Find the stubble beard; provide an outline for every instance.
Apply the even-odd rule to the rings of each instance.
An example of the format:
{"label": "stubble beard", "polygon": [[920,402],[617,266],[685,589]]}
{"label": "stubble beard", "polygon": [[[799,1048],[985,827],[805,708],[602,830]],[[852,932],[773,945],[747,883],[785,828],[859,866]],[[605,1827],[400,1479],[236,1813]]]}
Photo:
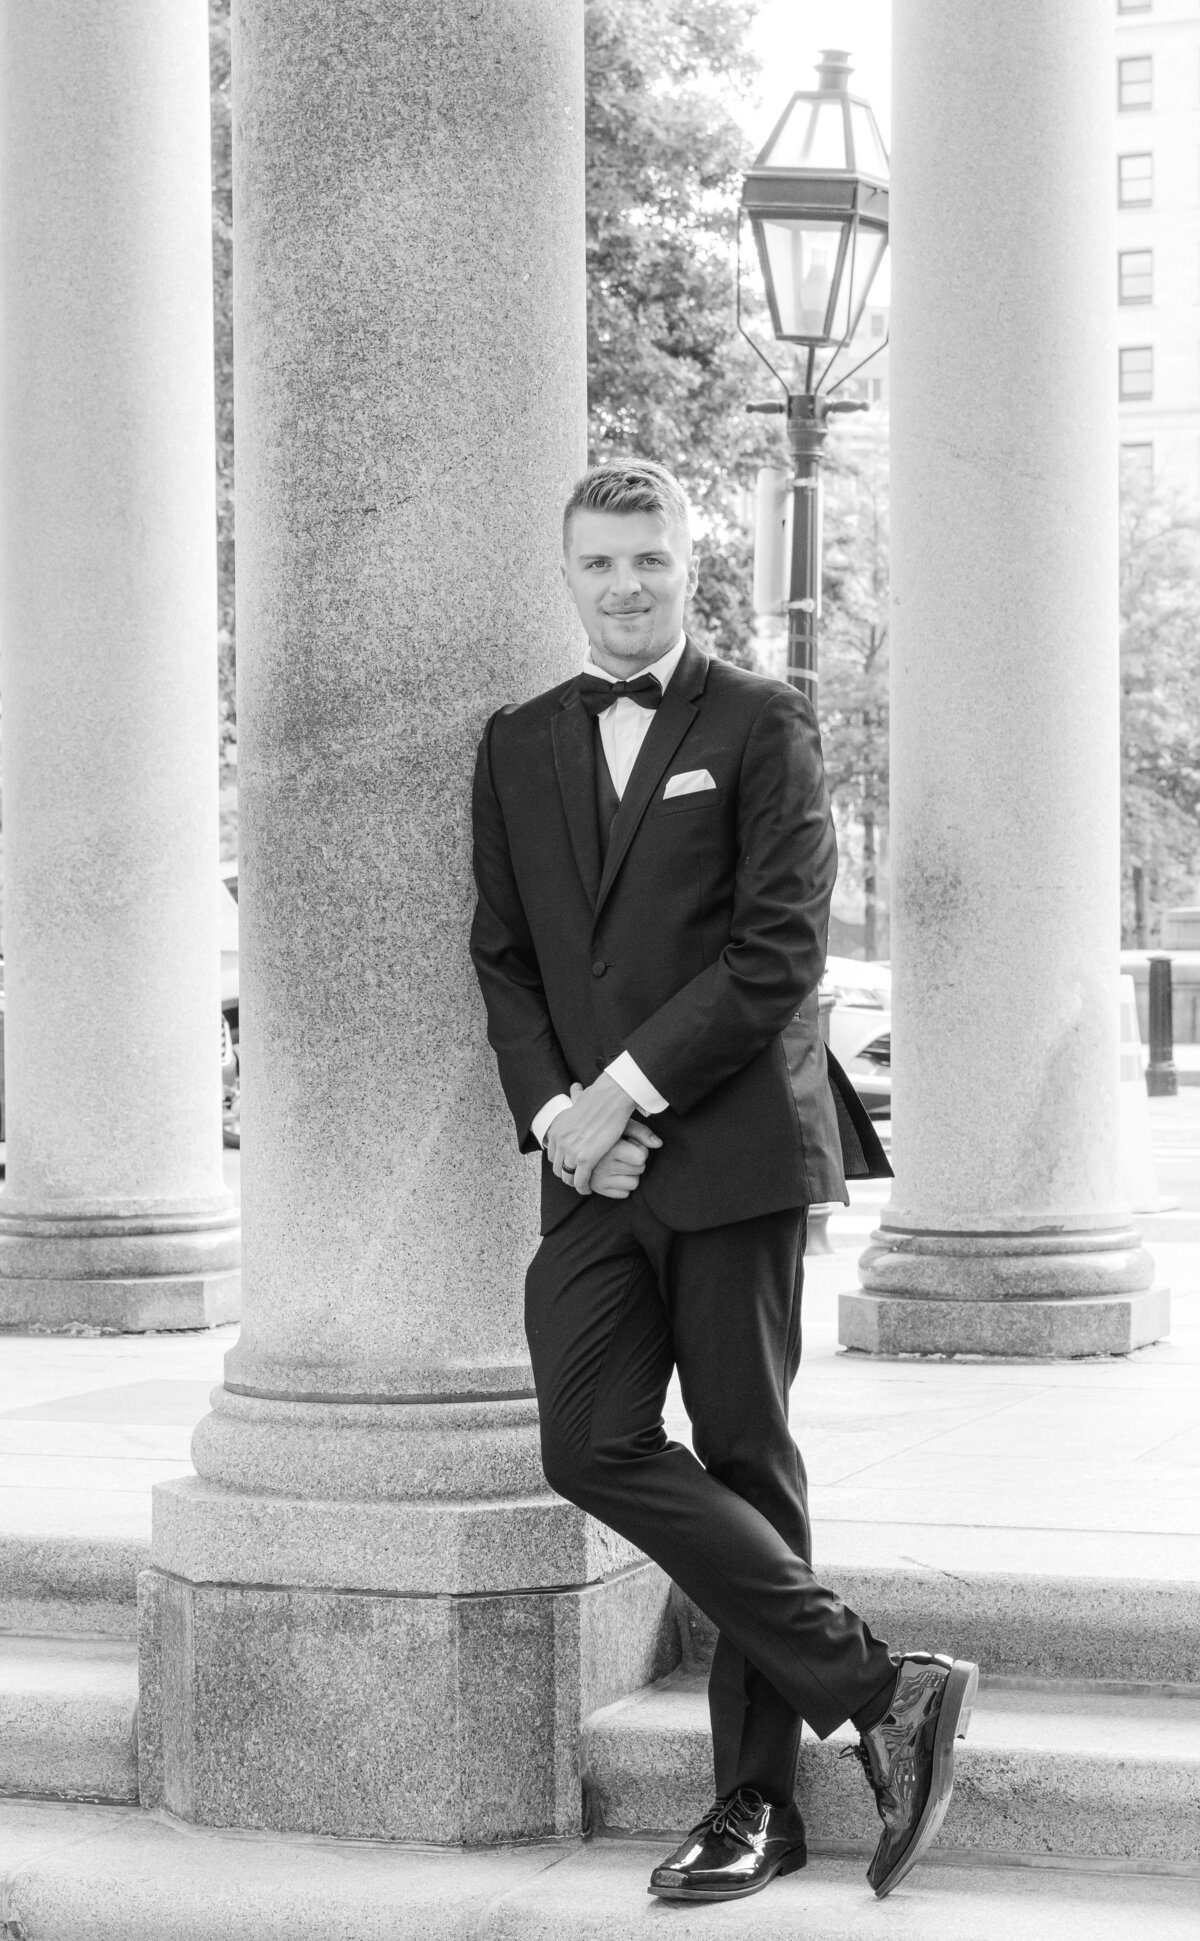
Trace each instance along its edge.
{"label": "stubble beard", "polygon": [[638,639],[612,624],[616,617],[601,615],[600,638],[599,645],[603,653],[633,674],[651,665],[669,650],[672,640],[661,644],[652,637]]}

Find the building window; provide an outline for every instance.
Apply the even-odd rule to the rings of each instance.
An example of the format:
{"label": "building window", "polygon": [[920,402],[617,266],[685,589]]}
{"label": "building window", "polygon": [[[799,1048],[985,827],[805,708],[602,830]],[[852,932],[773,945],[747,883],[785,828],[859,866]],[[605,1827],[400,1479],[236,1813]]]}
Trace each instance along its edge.
{"label": "building window", "polygon": [[1121,207],[1150,206],[1153,198],[1153,155],[1149,153],[1122,154],[1118,159],[1118,202]]}
{"label": "building window", "polygon": [[1154,448],[1152,442],[1131,442],[1121,444],[1121,469],[1123,482],[1141,485],[1152,483],[1154,470],[1153,457]]}
{"label": "building window", "polygon": [[1118,265],[1119,302],[1123,305],[1147,304],[1153,301],[1153,254],[1151,250],[1132,250],[1119,252]]}
{"label": "building window", "polygon": [[870,381],[870,398],[872,402],[877,402],[881,401],[883,394],[883,383],[881,379],[877,377],[873,377]]}
{"label": "building window", "polygon": [[1118,107],[1121,112],[1150,108],[1152,104],[1152,56],[1144,55],[1118,59]]}
{"label": "building window", "polygon": [[1153,348],[1148,346],[1119,349],[1119,396],[1122,401],[1149,400],[1153,397]]}
{"label": "building window", "polygon": [[1117,0],[1117,11],[1119,15],[1143,13],[1150,13],[1152,6],[1152,0]]}
{"label": "building window", "polygon": [[872,337],[881,337],[885,334],[886,320],[883,311],[871,311],[870,316],[870,333]]}

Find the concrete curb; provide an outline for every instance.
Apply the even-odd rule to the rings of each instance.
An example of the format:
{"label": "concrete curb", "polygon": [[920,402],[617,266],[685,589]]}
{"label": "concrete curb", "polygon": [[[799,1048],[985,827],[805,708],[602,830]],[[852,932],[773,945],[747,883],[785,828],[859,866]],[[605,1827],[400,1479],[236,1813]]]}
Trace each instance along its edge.
{"label": "concrete curb", "polygon": [[0,1632],[84,1633],[133,1639],[137,1633],[137,1574],[149,1561],[150,1543],[121,1538],[43,1537],[0,1533]]}
{"label": "concrete curb", "polygon": [[0,1794],[137,1803],[138,1795],[136,1720],[138,1692],[136,1646],[127,1640],[0,1636]]}

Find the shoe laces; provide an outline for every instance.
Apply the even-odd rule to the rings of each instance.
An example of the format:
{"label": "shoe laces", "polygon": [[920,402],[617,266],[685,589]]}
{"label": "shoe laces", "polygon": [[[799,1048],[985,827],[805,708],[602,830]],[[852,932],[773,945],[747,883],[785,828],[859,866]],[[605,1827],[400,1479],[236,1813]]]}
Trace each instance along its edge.
{"label": "shoe laces", "polygon": [[709,1829],[717,1835],[727,1835],[747,1847],[751,1847],[750,1829],[766,1805],[761,1795],[755,1789],[739,1789],[725,1798],[715,1800],[699,1822],[699,1827]]}
{"label": "shoe laces", "polygon": [[869,1755],[865,1745],[860,1738],[852,1744],[847,1745],[840,1750],[839,1756],[842,1760],[853,1759],[861,1765],[871,1785],[875,1787],[875,1779]]}

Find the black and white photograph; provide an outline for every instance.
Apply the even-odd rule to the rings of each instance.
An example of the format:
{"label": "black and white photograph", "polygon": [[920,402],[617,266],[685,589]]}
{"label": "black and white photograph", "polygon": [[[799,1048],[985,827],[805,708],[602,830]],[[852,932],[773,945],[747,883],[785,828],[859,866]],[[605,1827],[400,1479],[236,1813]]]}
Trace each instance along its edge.
{"label": "black and white photograph", "polygon": [[0,1941],[1194,1941],[1200,1921],[1200,0],[0,0]]}

